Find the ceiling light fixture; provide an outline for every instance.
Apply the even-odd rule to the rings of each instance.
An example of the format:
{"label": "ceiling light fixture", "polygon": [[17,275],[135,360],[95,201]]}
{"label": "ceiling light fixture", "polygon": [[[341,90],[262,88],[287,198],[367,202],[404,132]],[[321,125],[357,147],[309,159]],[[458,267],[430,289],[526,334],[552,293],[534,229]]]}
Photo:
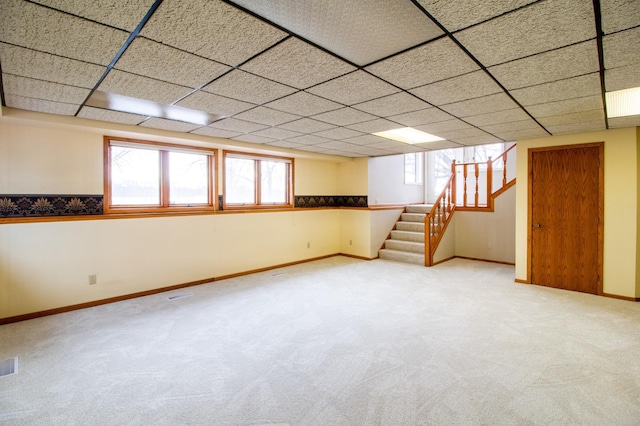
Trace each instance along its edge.
{"label": "ceiling light fixture", "polygon": [[632,88],[609,92],[606,92],[607,114],[608,118],[622,117],[627,116],[640,115],[640,87]]}
{"label": "ceiling light fixture", "polygon": [[373,133],[374,135],[409,144],[414,144],[432,142],[445,140],[442,138],[410,127],[406,127]]}
{"label": "ceiling light fixture", "polygon": [[219,119],[224,118],[224,116],[217,115],[173,105],[157,103],[152,101],[99,91],[95,91],[87,101],[85,105],[100,108],[141,115],[185,122],[203,126],[206,126]]}

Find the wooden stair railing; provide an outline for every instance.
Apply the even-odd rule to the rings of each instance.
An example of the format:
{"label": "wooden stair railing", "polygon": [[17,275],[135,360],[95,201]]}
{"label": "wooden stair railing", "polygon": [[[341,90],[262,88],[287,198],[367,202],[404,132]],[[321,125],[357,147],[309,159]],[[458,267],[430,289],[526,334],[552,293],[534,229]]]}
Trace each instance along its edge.
{"label": "wooden stair railing", "polygon": [[[513,144],[493,161],[490,156],[488,161],[483,163],[457,163],[453,160],[451,168],[452,172],[449,180],[430,211],[425,218],[425,266],[432,266],[434,254],[455,211],[481,211],[490,212],[494,211],[494,201],[497,196],[504,192],[515,184],[515,177],[508,181],[507,174],[507,159],[510,151],[517,145]],[[480,185],[480,173],[482,165],[486,165],[486,204],[482,205],[479,203]],[[471,167],[475,181],[474,204],[469,206],[467,187],[468,174]],[[502,178],[497,189],[493,192],[493,163],[502,161]],[[461,202],[456,196],[457,186],[456,177],[458,168],[460,168],[464,180],[462,185],[463,195]]]}

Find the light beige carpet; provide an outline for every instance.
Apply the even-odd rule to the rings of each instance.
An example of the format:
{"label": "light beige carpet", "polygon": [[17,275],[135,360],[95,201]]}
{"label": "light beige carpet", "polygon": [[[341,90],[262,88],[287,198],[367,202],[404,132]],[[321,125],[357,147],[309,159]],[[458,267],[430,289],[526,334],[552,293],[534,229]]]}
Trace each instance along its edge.
{"label": "light beige carpet", "polygon": [[[529,285],[515,284],[513,267],[458,259],[430,268],[378,260],[369,262],[340,257],[328,259],[55,316],[0,326],[0,360],[19,356],[19,373],[0,378],[0,425],[166,425],[189,424],[218,425],[380,425],[561,424],[626,425],[640,424],[640,304]],[[169,301],[166,297],[188,293],[193,296]]]}

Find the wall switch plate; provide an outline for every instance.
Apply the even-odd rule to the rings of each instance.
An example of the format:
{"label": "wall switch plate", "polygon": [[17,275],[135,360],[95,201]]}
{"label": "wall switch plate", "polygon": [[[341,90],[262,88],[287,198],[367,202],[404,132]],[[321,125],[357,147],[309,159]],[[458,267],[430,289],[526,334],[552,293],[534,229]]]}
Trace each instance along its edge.
{"label": "wall switch plate", "polygon": [[97,275],[93,274],[91,276],[90,274],[88,278],[89,284],[89,285],[93,285],[97,284]]}

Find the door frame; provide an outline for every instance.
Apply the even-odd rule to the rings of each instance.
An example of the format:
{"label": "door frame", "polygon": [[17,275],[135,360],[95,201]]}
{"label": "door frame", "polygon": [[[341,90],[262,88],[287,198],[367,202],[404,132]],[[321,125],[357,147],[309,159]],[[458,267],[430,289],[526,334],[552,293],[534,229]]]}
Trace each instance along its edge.
{"label": "door frame", "polygon": [[528,148],[528,175],[527,216],[527,283],[532,283],[532,233],[533,225],[532,221],[533,211],[533,181],[532,158],[534,152],[587,148],[598,148],[599,165],[598,170],[598,194],[599,198],[597,235],[598,239],[597,244],[598,255],[597,264],[598,277],[597,282],[597,295],[603,295],[603,278],[604,222],[604,142],[587,143],[534,148]]}

